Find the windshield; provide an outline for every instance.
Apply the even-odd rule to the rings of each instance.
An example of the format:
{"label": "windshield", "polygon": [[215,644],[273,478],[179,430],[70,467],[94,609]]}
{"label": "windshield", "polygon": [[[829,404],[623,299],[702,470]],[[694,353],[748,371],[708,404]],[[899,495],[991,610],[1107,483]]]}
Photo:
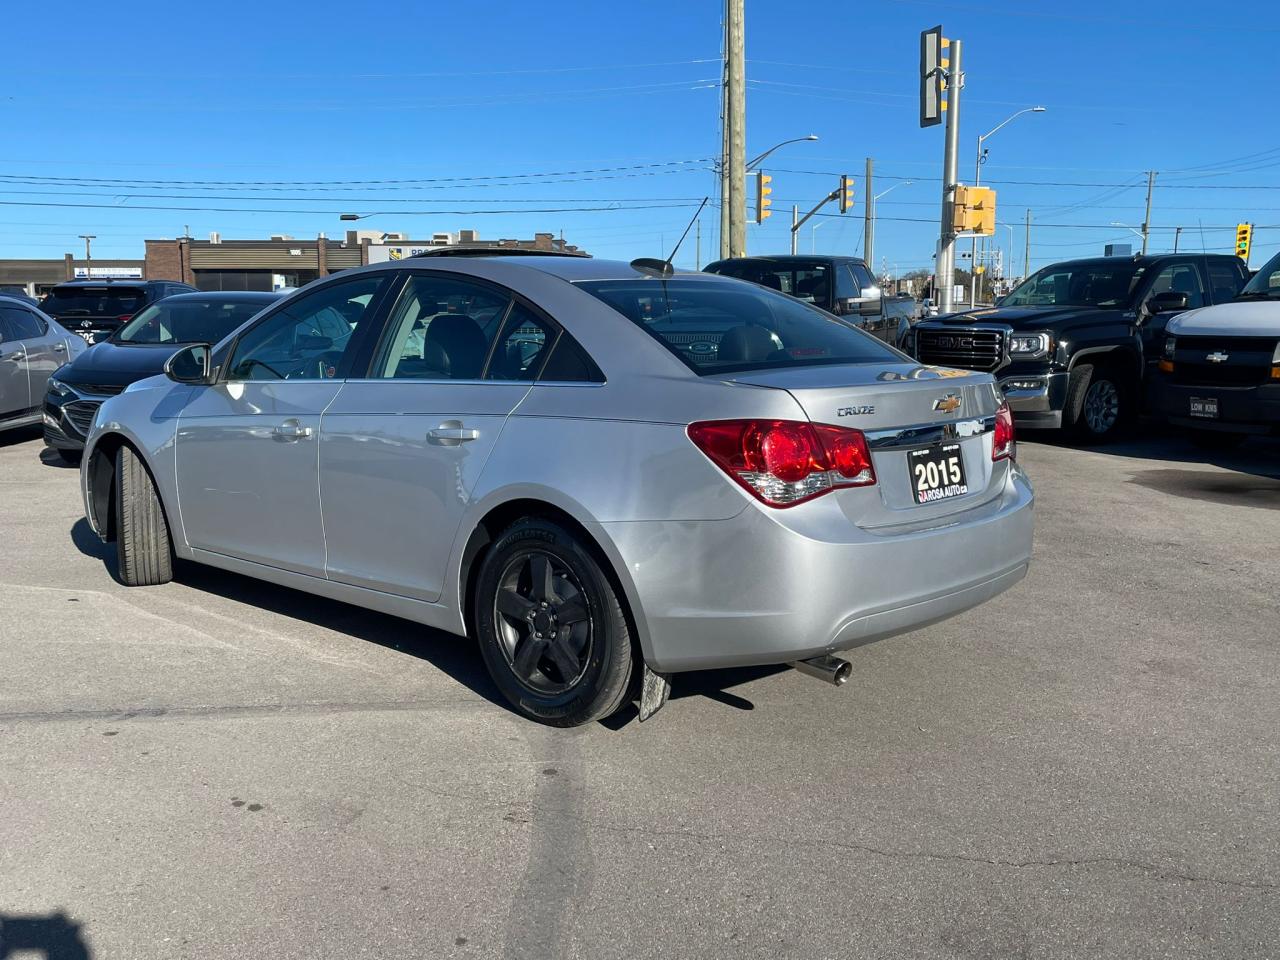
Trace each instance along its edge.
{"label": "windshield", "polygon": [[656,280],[592,281],[577,284],[646,331],[699,374],[784,368],[805,365],[900,362],[899,356],[874,338],[836,318],[796,300],[757,286],[682,278],[664,282]]}
{"label": "windshield", "polygon": [[721,263],[710,268],[710,272],[745,280],[783,293],[795,298],[825,307],[831,303],[829,269],[827,264],[820,262],[780,263],[763,260],[741,260]]}
{"label": "windshield", "polygon": [[1280,298],[1280,254],[1277,254],[1260,269],[1249,281],[1238,296],[1240,299]]}
{"label": "windshield", "polygon": [[112,340],[119,343],[184,343],[203,342],[213,344],[218,342],[244,322],[265,308],[266,304],[255,302],[226,302],[179,299],[161,301],[143,310],[116,333]]}
{"label": "windshield", "polygon": [[44,312],[56,317],[82,316],[114,318],[133,314],[145,303],[144,291],[135,287],[71,287],[52,290],[40,305]]}
{"label": "windshield", "polygon": [[1144,268],[1128,260],[1120,260],[1114,264],[1092,262],[1080,264],[1059,264],[1042,269],[1023,282],[1001,303],[1001,307],[1018,306],[1055,306],[1125,307],[1129,302]]}

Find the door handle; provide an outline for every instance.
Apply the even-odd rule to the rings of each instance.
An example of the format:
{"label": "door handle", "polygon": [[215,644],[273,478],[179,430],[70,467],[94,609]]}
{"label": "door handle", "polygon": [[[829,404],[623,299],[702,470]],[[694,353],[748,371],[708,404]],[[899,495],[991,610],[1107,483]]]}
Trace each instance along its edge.
{"label": "door handle", "polygon": [[289,442],[312,437],[312,428],[308,426],[301,426],[297,420],[288,420],[272,429],[272,436],[277,439]]}
{"label": "door handle", "polygon": [[446,446],[455,446],[467,441],[476,440],[480,435],[478,430],[464,427],[461,421],[452,420],[441,423],[437,428],[428,431],[427,441]]}
{"label": "door handle", "polygon": [[60,343],[55,344],[53,348],[55,352],[66,352],[67,347],[65,343],[60,342]]}

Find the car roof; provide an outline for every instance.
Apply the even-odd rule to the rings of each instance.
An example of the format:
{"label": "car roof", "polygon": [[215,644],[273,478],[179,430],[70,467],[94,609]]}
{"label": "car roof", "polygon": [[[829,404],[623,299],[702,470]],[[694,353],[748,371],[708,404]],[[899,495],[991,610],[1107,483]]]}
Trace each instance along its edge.
{"label": "car roof", "polygon": [[280,292],[250,291],[195,291],[171,295],[156,302],[161,303],[168,303],[174,301],[195,301],[219,303],[224,302],[269,303],[281,298],[284,294]]}
{"label": "car roof", "polygon": [[1107,266],[1125,263],[1143,265],[1175,257],[1180,258],[1205,256],[1211,259],[1229,260],[1235,258],[1231,254],[1211,254],[1187,252],[1167,253],[1128,256],[1096,257],[1081,258],[1056,262],[1050,267],[1071,267],[1076,268],[1098,266]]}
{"label": "car roof", "polygon": [[[433,263],[431,258],[390,261],[370,266],[364,269],[392,270],[415,269],[444,269],[468,263],[498,265],[504,268],[533,271],[556,277],[567,281],[653,279],[653,274],[638,269],[629,262],[574,256],[541,256],[522,255],[511,256],[492,256],[474,257],[452,256],[442,259],[442,263]],[[676,270],[671,278],[689,277],[704,280],[717,280],[726,279],[696,271]]]}
{"label": "car roof", "polygon": [[181,281],[155,281],[136,278],[121,279],[113,278],[101,278],[97,279],[79,279],[64,281],[55,285],[52,289],[59,289],[71,287],[91,287],[110,286],[133,287],[143,287],[149,284],[159,282],[168,282],[177,283]]}
{"label": "car roof", "polygon": [[849,260],[863,262],[862,258],[850,255],[830,254],[813,254],[809,255],[793,254],[763,254],[747,256],[724,258],[713,262],[716,264],[730,262],[803,262],[826,261],[844,261]]}

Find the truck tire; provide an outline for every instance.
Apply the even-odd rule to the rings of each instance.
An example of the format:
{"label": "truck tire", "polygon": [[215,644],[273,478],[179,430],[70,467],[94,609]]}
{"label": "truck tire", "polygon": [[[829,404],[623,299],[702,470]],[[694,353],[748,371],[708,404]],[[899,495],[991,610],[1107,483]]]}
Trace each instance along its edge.
{"label": "truck tire", "polygon": [[1107,443],[1122,434],[1134,420],[1136,392],[1132,377],[1122,372],[1115,364],[1100,363],[1080,363],[1071,370],[1063,416],[1063,430],[1074,441],[1083,444]]}
{"label": "truck tire", "polygon": [[169,527],[152,478],[144,463],[131,447],[123,444],[116,453],[115,507],[118,574],[120,581],[126,586],[147,586],[167,583],[173,579],[173,552]]}

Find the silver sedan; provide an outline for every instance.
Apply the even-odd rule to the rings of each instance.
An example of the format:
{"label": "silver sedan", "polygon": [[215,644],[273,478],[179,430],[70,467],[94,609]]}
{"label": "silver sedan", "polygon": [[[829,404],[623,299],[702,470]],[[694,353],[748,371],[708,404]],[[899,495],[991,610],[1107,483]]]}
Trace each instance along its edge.
{"label": "silver sedan", "polygon": [[838,684],[849,674],[839,651],[939,621],[991,598],[1024,577],[1031,553],[1033,492],[1016,459],[1012,420],[990,375],[925,367],[829,314],[775,292],[729,278],[679,273],[653,261],[609,262],[577,257],[418,258],[355,269],[302,289],[216,345],[193,345],[174,355],[164,376],[143,380],[101,406],[86,447],[81,480],[88,519],[100,536],[117,543],[119,578],[129,585],[169,580],[179,557],[327,596],[476,639],[494,681],[520,713],[564,727],[607,716],[638,696],[642,720],[663,704],[673,672],[734,665],[791,663]]}
{"label": "silver sedan", "polygon": [[40,423],[42,407],[49,377],[62,365],[84,352],[88,348],[83,340],[60,326],[57,322],[23,299],[0,295],[0,430]]}

